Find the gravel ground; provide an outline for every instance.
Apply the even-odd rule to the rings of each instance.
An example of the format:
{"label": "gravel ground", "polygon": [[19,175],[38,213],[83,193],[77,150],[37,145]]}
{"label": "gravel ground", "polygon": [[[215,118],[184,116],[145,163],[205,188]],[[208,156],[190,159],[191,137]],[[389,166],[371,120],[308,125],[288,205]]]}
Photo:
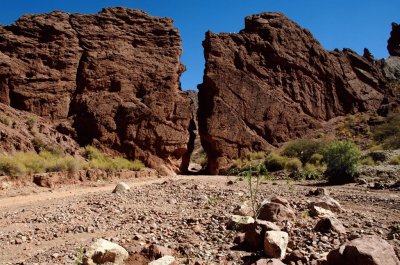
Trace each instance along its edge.
{"label": "gravel ground", "polygon": [[[123,246],[133,255],[149,244],[156,244],[165,246],[175,251],[175,256],[180,264],[241,264],[250,264],[259,257],[260,253],[237,249],[233,242],[238,233],[225,228],[236,206],[249,199],[247,181],[241,181],[234,177],[212,176],[181,176],[174,178],[144,179],[129,182],[132,191],[124,194],[111,194],[114,184],[105,184],[99,187],[83,187],[72,185],[53,190],[34,188],[21,189],[20,195],[14,191],[2,191],[0,195],[0,264],[74,264],[83,249],[96,239],[101,238],[110,240]],[[287,222],[284,228],[289,234],[289,253],[297,250],[304,256],[305,264],[311,264],[311,260],[321,258],[328,252],[348,240],[366,234],[376,234],[387,240],[400,252],[400,235],[393,232],[393,227],[399,224],[400,216],[400,191],[371,190],[364,186],[353,184],[325,187],[333,198],[340,202],[345,211],[336,215],[347,229],[347,233],[342,235],[333,233],[325,234],[314,232],[313,229],[318,220],[310,217],[307,212],[309,202],[315,198],[306,195],[316,188],[316,183],[307,182],[268,181],[261,185],[260,198],[267,199],[277,195],[287,199],[296,212],[296,219],[292,222]],[[128,264],[143,264],[133,261]],[[6,197],[10,193],[14,197]]]}

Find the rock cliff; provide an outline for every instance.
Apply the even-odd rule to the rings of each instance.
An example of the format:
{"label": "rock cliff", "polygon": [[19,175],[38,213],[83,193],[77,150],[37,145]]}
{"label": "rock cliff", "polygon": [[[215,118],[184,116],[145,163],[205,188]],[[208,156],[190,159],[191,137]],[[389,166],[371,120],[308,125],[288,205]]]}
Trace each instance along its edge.
{"label": "rock cliff", "polygon": [[152,17],[141,11],[119,8],[108,8],[95,15],[68,14],[61,12],[54,12],[43,15],[25,15],[12,25],[0,27],[0,102],[17,109],[32,112],[59,124],[60,131],[73,135],[81,145],[96,144],[103,148],[125,153],[128,157],[140,159],[149,166],[158,169],[161,173],[168,174],[186,169],[188,162],[188,146],[190,135],[190,125],[194,120],[189,97],[180,91],[179,77],[185,68],[179,59],[182,52],[180,33],[174,28],[172,19]]}
{"label": "rock cliff", "polygon": [[208,157],[208,172],[215,174],[220,173],[229,165],[229,161],[253,151],[265,150],[293,138],[305,135],[309,130],[321,127],[323,123],[335,117],[352,113],[377,110],[384,100],[386,81],[382,71],[382,64],[374,60],[369,53],[363,57],[348,49],[331,51],[326,51],[310,33],[279,13],[265,13],[246,17],[245,22],[245,29],[237,34],[215,34],[208,32],[203,43],[206,65],[203,82],[199,87],[199,124],[201,140]]}

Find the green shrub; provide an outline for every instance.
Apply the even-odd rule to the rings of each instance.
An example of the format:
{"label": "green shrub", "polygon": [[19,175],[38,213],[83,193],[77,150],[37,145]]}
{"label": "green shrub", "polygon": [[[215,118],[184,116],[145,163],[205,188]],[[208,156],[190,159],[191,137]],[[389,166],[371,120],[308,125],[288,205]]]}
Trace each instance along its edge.
{"label": "green shrub", "polygon": [[84,156],[89,160],[88,165],[89,168],[93,168],[98,169],[109,171],[122,170],[122,169],[138,171],[144,168],[143,163],[137,160],[131,161],[121,157],[116,157],[112,158],[102,153],[94,147],[90,146],[86,146],[84,150]]}
{"label": "green shrub", "polygon": [[25,173],[28,174],[41,173],[46,172],[46,166],[47,162],[44,158],[39,156],[37,153],[33,152],[17,152],[13,157],[14,159],[25,166]]}
{"label": "green shrub", "polygon": [[373,137],[376,142],[380,144],[381,144],[384,149],[396,149],[400,148],[400,114],[396,114],[398,115],[393,116],[388,119],[386,123],[379,125],[375,126],[373,129]]}
{"label": "green shrub", "polygon": [[323,155],[319,154],[320,153],[316,153],[314,154],[310,157],[310,158],[308,162],[311,164],[316,165],[321,165],[323,160]]}
{"label": "green shrub", "polygon": [[376,164],[372,157],[368,156],[360,160],[360,164],[365,165],[372,166],[376,165]]}
{"label": "green shrub", "polygon": [[293,159],[288,159],[286,163],[285,164],[285,169],[291,172],[300,172],[300,171],[302,167],[302,162],[297,158],[291,158]]}
{"label": "green shrub", "polygon": [[270,172],[274,172],[276,171],[283,170],[288,160],[288,158],[283,156],[278,155],[274,153],[272,153],[266,158],[265,163],[266,169]]}
{"label": "green shrub", "polygon": [[347,141],[335,141],[326,147],[323,153],[324,159],[327,165],[325,173],[328,177],[331,183],[344,183],[353,181],[353,177],[357,170],[357,165],[359,161],[360,155],[360,151],[357,145],[351,142]]}
{"label": "green shrub", "polygon": [[2,116],[4,115],[0,116],[0,122],[4,124],[5,125],[10,126],[12,124],[12,120],[11,117],[7,116]]}
{"label": "green shrub", "polygon": [[400,155],[397,156],[393,157],[392,157],[389,163],[389,164],[394,165],[400,165]]}
{"label": "green shrub", "polygon": [[93,168],[111,171],[124,169],[137,171],[143,169],[144,165],[138,160],[131,161],[121,157],[111,158],[103,154],[93,147],[86,147],[86,155],[91,158],[87,163],[79,159],[72,156],[68,156],[57,154],[57,152],[43,151],[38,154],[34,152],[18,152],[13,155],[0,155],[0,175],[19,175],[39,173],[50,172],[68,172],[70,173],[75,172],[83,168]]}
{"label": "green shrub", "polygon": [[21,175],[25,174],[25,169],[24,165],[19,162],[14,160],[12,157],[5,155],[1,155],[0,158],[0,175],[12,176]]}
{"label": "green shrub", "polygon": [[299,158],[302,162],[304,164],[308,162],[312,156],[313,155],[317,153],[320,153],[324,145],[323,142],[315,140],[302,139],[298,139],[287,144],[284,149],[282,153],[282,155],[289,157],[295,158]]}
{"label": "green shrub", "polygon": [[303,168],[303,169],[301,172],[302,177],[307,180],[315,180],[320,179],[324,176],[323,175],[324,168],[320,166],[316,166],[315,164],[307,163]]}
{"label": "green shrub", "polygon": [[246,158],[249,160],[260,160],[265,158],[266,156],[266,152],[262,151],[258,151],[260,152],[253,152],[246,155]]}

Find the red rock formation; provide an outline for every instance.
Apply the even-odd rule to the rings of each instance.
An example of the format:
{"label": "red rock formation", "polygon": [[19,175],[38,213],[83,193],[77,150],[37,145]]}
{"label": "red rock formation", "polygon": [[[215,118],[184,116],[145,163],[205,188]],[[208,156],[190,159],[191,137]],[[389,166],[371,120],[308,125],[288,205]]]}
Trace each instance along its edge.
{"label": "red rock formation", "polygon": [[388,41],[388,45],[387,47],[388,51],[391,56],[400,56],[400,25],[396,23],[392,23],[392,28],[391,35]]}
{"label": "red rock formation", "polygon": [[206,66],[203,83],[199,87],[199,124],[202,143],[208,155],[208,171],[215,174],[225,170],[230,161],[252,151],[264,150],[293,138],[305,135],[309,130],[320,127],[323,122],[340,115],[378,109],[384,97],[385,78],[383,77],[380,64],[368,58],[361,57],[349,49],[341,51],[336,50],[331,52],[324,50],[308,31],[302,28],[279,13],[265,13],[246,17],[244,30],[237,34],[214,34],[208,31],[204,43]]}
{"label": "red rock formation", "polygon": [[121,8],[108,8],[95,15],[66,14],[61,12],[53,12],[49,14],[23,16],[13,25],[0,28],[0,101],[15,108],[29,111],[63,124],[60,128],[76,134],[78,142],[83,145],[98,142],[102,147],[113,149],[125,153],[128,157],[142,160],[149,166],[157,169],[162,173],[171,174],[187,167],[188,159],[181,159],[188,156],[189,126],[194,118],[190,108],[190,99],[180,91],[179,77],[185,68],[180,62],[181,48],[180,36],[171,19],[152,17],[143,12]]}

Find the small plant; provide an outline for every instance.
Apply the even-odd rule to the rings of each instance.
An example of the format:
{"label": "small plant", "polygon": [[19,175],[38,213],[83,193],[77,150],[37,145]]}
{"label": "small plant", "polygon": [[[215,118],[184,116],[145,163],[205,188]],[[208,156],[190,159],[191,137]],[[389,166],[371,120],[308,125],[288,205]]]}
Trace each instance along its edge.
{"label": "small plant", "polygon": [[389,163],[389,164],[394,165],[400,165],[400,155],[397,156],[393,157],[392,157]]}
{"label": "small plant", "polygon": [[327,146],[327,147],[324,151],[324,161],[326,162],[327,166],[325,173],[328,177],[331,183],[344,183],[353,181],[353,178],[357,170],[357,166],[359,162],[360,155],[360,151],[358,147],[354,143],[347,141],[336,141]]}
{"label": "small plant", "polygon": [[299,159],[295,158],[291,158],[293,159],[289,159],[285,164],[285,169],[289,171],[290,172],[298,172],[300,171],[302,167],[302,163]]}
{"label": "small plant", "polygon": [[307,163],[303,168],[303,169],[301,172],[302,177],[307,180],[317,180],[322,178],[323,176],[324,167],[320,165],[310,164],[312,163]]}
{"label": "small plant", "polygon": [[76,258],[74,262],[74,265],[79,265],[83,264],[84,254],[84,248],[81,246],[78,251],[77,257]]}
{"label": "small plant", "polygon": [[394,116],[393,116],[388,119],[386,123],[379,125],[375,126],[372,131],[374,140],[378,143],[381,144],[384,149],[396,149],[400,148],[400,115],[398,114]]}
{"label": "small plant", "polygon": [[320,153],[316,153],[314,154],[310,157],[310,158],[308,162],[311,164],[316,165],[321,165],[323,160],[323,155],[319,154]]}
{"label": "small plant", "polygon": [[[260,207],[259,198],[259,187],[263,180],[269,175],[267,170],[264,164],[262,163],[261,163],[253,167],[250,167],[249,170],[241,172],[239,175],[240,176],[248,179],[248,187],[250,194],[250,199],[252,211],[256,219],[259,214]],[[255,179],[255,183],[253,183],[254,181]]]}
{"label": "small plant", "polygon": [[363,165],[372,166],[376,165],[376,163],[373,159],[372,157],[368,156],[360,160],[360,164]]}
{"label": "small plant", "polygon": [[220,200],[221,202],[221,197],[217,196],[209,195],[211,196],[206,196],[207,200],[207,204],[212,205],[216,205]]}
{"label": "small plant", "polygon": [[283,156],[278,155],[274,153],[272,153],[266,158],[265,163],[266,168],[269,172],[273,172],[277,171],[282,170],[284,169],[287,162],[288,162],[288,158]]}
{"label": "small plant", "polygon": [[10,126],[12,124],[12,120],[11,117],[7,116],[0,116],[0,122],[7,126]]}
{"label": "small plant", "polygon": [[26,123],[28,127],[29,131],[31,131],[31,132],[35,130],[35,126],[37,121],[37,118],[35,116],[31,116],[27,119]]}
{"label": "small plant", "polygon": [[295,190],[295,186],[293,185],[292,180],[288,179],[286,182],[289,190],[293,190],[291,191]]}
{"label": "small plant", "polygon": [[252,160],[260,160],[265,158],[266,156],[266,152],[262,151],[258,151],[260,152],[254,152],[247,154],[246,158],[251,161]]}

